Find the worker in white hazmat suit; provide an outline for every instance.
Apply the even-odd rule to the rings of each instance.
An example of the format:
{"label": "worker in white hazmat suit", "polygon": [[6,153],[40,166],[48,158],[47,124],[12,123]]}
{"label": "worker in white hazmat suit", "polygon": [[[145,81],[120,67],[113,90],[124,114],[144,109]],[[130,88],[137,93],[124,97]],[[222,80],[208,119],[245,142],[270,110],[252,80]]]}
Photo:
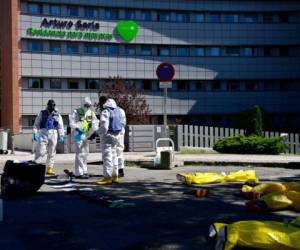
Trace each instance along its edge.
{"label": "worker in white hazmat suit", "polygon": [[47,154],[46,167],[46,174],[51,175],[55,175],[54,168],[54,158],[56,153],[56,149],[57,141],[64,144],[64,129],[63,120],[60,114],[55,108],[55,104],[54,100],[49,100],[47,104],[47,109],[41,111],[36,118],[34,123],[33,130],[33,140],[37,142],[35,153],[35,161],[39,163],[43,161],[46,154]]}
{"label": "worker in white hazmat suit", "polygon": [[94,134],[98,129],[99,121],[96,116],[92,108],[92,103],[89,97],[85,97],[83,101],[82,106],[74,110],[72,114],[69,115],[69,120],[72,131],[71,135],[73,140],[76,146],[75,163],[75,174],[76,178],[85,179],[89,178],[87,171],[87,159],[89,152],[89,143],[93,138]]}
{"label": "worker in white hazmat suit", "polygon": [[122,125],[122,121],[124,121],[124,118],[120,108],[117,106],[115,101],[104,96],[101,96],[99,100],[100,106],[102,110],[100,115],[100,119],[99,130],[102,153],[103,167],[103,172],[104,178],[95,183],[99,185],[103,185],[115,183],[119,183],[118,174],[118,165],[117,148],[120,142],[120,134],[124,125]]}
{"label": "worker in white hazmat suit", "polygon": [[123,152],[124,152],[125,145],[124,144],[125,129],[126,125],[126,116],[125,111],[121,108],[119,107],[121,114],[121,119],[122,129],[120,133],[119,140],[119,142],[117,146],[117,150],[118,166],[118,173],[119,177],[123,177],[125,176],[124,169],[125,164]]}

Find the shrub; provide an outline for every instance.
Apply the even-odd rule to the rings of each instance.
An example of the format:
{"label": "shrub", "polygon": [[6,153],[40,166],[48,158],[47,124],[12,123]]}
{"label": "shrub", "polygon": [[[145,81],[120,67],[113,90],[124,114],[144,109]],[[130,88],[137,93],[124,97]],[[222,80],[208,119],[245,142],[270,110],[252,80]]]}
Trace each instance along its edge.
{"label": "shrub", "polygon": [[261,136],[262,135],[263,125],[262,116],[262,112],[260,107],[256,105],[257,106],[255,106],[244,111],[239,115],[238,121],[239,127],[240,127],[246,130],[245,133],[246,136],[257,135],[257,136]]}
{"label": "shrub", "polygon": [[286,144],[282,138],[278,137],[267,138],[259,136],[239,136],[235,137],[228,137],[218,140],[214,146],[213,149],[218,152],[223,153],[251,154],[279,154],[285,152],[287,148]]}

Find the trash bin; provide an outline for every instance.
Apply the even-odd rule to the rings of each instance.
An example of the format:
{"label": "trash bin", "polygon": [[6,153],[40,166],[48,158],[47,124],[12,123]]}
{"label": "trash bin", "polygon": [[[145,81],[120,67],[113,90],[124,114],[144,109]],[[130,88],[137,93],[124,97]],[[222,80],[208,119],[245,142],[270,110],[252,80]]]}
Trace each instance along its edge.
{"label": "trash bin", "polygon": [[8,142],[8,131],[6,130],[0,130],[0,154],[8,154],[7,146]]}

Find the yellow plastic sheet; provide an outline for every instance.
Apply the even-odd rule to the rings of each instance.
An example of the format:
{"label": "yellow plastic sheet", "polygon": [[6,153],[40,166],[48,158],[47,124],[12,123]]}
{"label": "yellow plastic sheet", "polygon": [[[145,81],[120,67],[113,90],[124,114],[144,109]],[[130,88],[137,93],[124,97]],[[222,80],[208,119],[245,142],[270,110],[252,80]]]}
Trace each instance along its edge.
{"label": "yellow plastic sheet", "polygon": [[285,195],[280,193],[274,192],[270,193],[269,193],[261,197],[261,201],[262,199],[266,204],[269,209],[274,210],[279,210],[287,208],[293,204],[293,202]]}
{"label": "yellow plastic sheet", "polygon": [[225,173],[203,172],[185,173],[181,173],[177,175],[177,179],[182,182],[189,185],[194,184],[208,184],[213,183],[232,182],[236,182],[257,181],[255,170],[239,170],[241,171],[231,172],[227,175]]}
{"label": "yellow plastic sheet", "polygon": [[[293,202],[291,206],[293,210],[300,212],[300,192],[294,191],[288,191],[287,193],[287,197]],[[300,239],[299,240],[300,242]]]}
{"label": "yellow plastic sheet", "polygon": [[216,250],[220,249],[229,250],[233,249],[236,246],[240,246],[250,248],[260,249],[275,250],[300,250],[300,217],[289,223],[285,223],[273,221],[241,221],[226,225],[218,223],[214,223],[212,228],[216,230],[217,241]]}
{"label": "yellow plastic sheet", "polygon": [[254,187],[246,186],[248,185],[243,185],[242,190],[242,192],[247,193],[253,193],[253,197],[259,198],[261,196],[265,194],[274,192],[281,193],[285,193],[287,189],[286,188],[282,183],[276,182],[266,182],[268,183],[263,183],[258,185]]}

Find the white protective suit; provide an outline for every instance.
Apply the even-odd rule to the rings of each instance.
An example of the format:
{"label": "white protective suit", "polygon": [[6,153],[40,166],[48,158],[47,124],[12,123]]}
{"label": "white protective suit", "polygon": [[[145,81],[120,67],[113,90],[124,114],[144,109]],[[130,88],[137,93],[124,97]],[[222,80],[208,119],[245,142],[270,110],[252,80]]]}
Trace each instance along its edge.
{"label": "white protective suit", "polygon": [[[44,162],[44,158],[47,153],[47,155],[46,166],[49,167],[53,168],[54,163],[54,159],[56,152],[56,148],[58,136],[64,136],[64,129],[63,120],[61,116],[57,110],[52,111],[51,115],[47,109],[42,111],[41,111],[36,118],[34,124],[33,129],[33,133],[35,134],[39,133],[39,137],[36,148],[35,153],[35,161],[39,163],[40,163]],[[48,116],[52,115],[54,120],[58,123],[56,129],[50,129],[46,128],[43,124],[43,112],[48,112]]]}
{"label": "white protective suit", "polygon": [[[104,110],[101,113],[100,118],[99,131],[101,143],[102,156],[103,164],[103,174],[105,178],[110,178],[118,176],[118,165],[117,148],[120,147],[121,135],[120,137],[121,132],[113,133],[109,132],[109,128],[110,112],[107,108],[111,108],[113,109],[117,108],[116,102],[112,99],[108,99],[106,103],[103,106]],[[125,116],[120,118],[122,123],[126,124],[125,111],[121,112],[121,116]]]}
{"label": "white protective suit", "polygon": [[[87,173],[87,159],[89,152],[89,142],[88,138],[95,132],[98,130],[99,121],[96,116],[94,112],[89,108],[84,108],[84,105],[87,104],[91,105],[91,99],[86,97],[83,102],[83,106],[74,110],[72,114],[69,115],[69,120],[72,131],[71,136],[75,143],[76,147],[75,162],[75,176],[81,176]],[[89,125],[89,129],[85,133],[85,139],[78,141],[74,140],[74,136],[77,134],[76,128],[82,130],[83,121],[87,121]]]}
{"label": "white protective suit", "polygon": [[122,119],[122,129],[120,133],[119,144],[118,142],[117,149],[118,167],[118,169],[124,169],[124,157],[123,152],[125,147],[124,144],[125,129],[126,125],[126,116],[125,111],[121,108],[120,108]]}

